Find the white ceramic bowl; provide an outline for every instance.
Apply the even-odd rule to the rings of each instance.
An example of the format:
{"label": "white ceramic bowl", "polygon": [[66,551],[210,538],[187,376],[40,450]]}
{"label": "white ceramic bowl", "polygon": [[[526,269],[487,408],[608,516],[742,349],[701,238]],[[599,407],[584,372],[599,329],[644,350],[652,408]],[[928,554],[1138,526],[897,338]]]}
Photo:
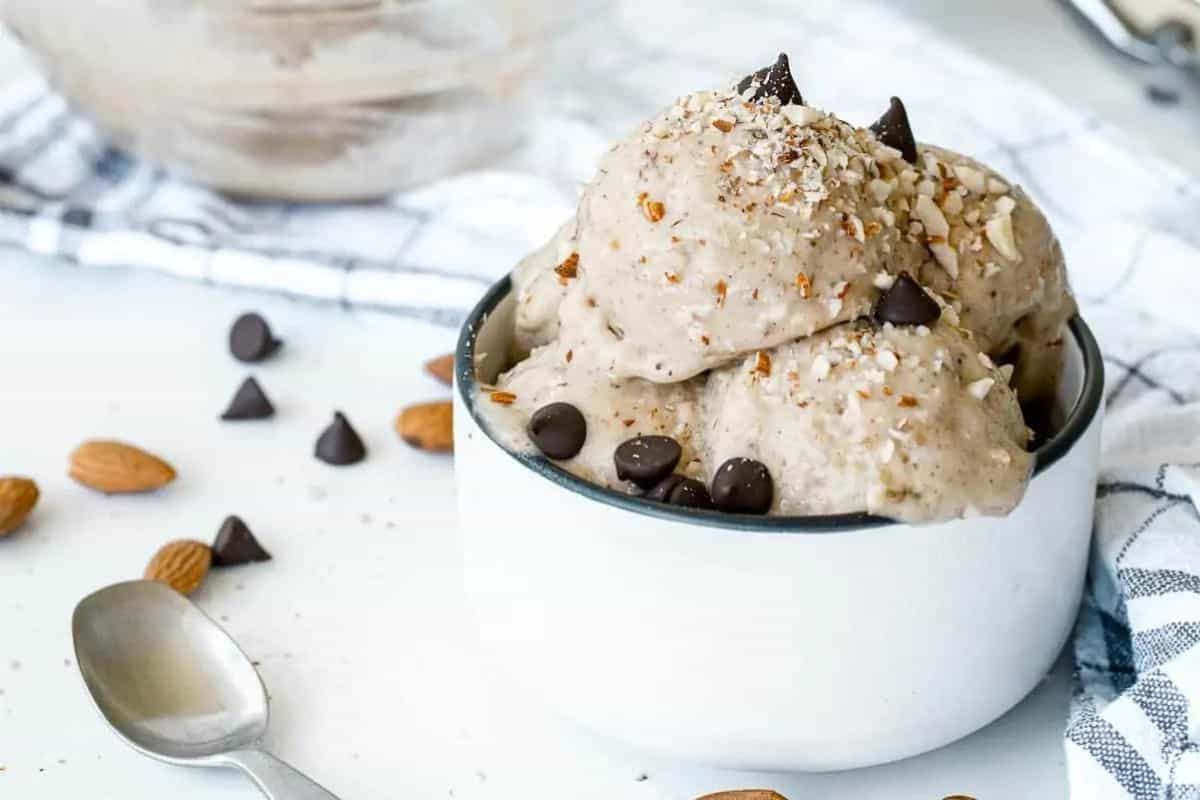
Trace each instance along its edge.
{"label": "white ceramic bowl", "polygon": [[1051,668],[1076,619],[1090,541],[1102,412],[1103,366],[1095,341],[1081,318],[1072,319],[1059,401],[1066,417],[1058,433],[1037,451],[1037,472],[1020,507],[1005,518],[976,518],[918,527],[857,515],[802,518],[733,516],[654,505],[585,483],[542,460],[507,452],[490,437],[473,405],[477,378],[488,383],[507,364],[514,306],[507,278],[492,289],[466,321],[456,356],[455,458],[466,584],[486,650],[511,678],[556,710],[600,734],[673,758],[735,768],[814,771],[853,768],[899,759],[943,746],[985,725],[1018,703]]}

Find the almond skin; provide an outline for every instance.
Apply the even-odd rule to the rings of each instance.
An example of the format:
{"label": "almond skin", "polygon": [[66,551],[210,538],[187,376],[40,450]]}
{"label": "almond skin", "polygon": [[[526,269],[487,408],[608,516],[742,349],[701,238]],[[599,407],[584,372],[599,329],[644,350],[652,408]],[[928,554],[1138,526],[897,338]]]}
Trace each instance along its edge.
{"label": "almond skin", "polygon": [[34,481],[26,477],[0,477],[0,537],[8,535],[21,526],[38,501],[39,491]]}
{"label": "almond skin", "polygon": [[154,556],[147,566],[144,575],[146,579],[164,583],[181,593],[187,595],[199,588],[209,570],[212,555],[210,546],[202,542],[191,540],[177,540],[164,545]]}
{"label": "almond skin", "polygon": [[696,800],[787,800],[782,795],[770,790],[732,790],[709,794],[699,798]]}
{"label": "almond skin", "polygon": [[402,410],[395,423],[396,430],[404,441],[414,447],[433,452],[450,452],[453,448],[452,402],[448,401],[436,401],[408,406]]}
{"label": "almond skin", "polygon": [[452,352],[427,361],[424,367],[426,372],[433,377],[448,386],[453,384],[454,356]]}
{"label": "almond skin", "polygon": [[151,454],[134,446],[114,441],[94,440],[83,443],[71,454],[69,475],[78,482],[93,489],[110,494],[148,492],[162,487],[171,482],[176,476],[175,470],[166,462]]}

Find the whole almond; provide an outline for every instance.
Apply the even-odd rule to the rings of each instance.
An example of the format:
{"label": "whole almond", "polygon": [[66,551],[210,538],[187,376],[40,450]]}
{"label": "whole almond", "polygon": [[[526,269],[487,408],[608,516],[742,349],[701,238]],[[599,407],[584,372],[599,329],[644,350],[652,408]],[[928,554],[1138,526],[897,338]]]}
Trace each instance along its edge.
{"label": "whole almond", "polygon": [[164,583],[183,594],[191,594],[202,584],[211,564],[211,548],[205,543],[193,540],[177,540],[164,545],[153,557],[146,568],[144,578]]}
{"label": "whole almond", "polygon": [[146,492],[157,489],[171,482],[176,476],[175,470],[163,460],[134,446],[114,441],[94,440],[83,443],[70,456],[70,476],[83,485],[109,494]]}
{"label": "whole almond", "polygon": [[449,353],[430,360],[426,362],[425,367],[426,372],[441,382],[447,385],[452,385],[453,381],[454,359],[454,353]]}
{"label": "whole almond", "polygon": [[39,497],[39,490],[34,481],[26,477],[0,477],[0,537],[5,536],[20,527],[36,504]]}
{"label": "whole almond", "polygon": [[453,436],[452,403],[448,401],[436,401],[408,406],[402,410],[396,421],[396,430],[404,441],[414,447],[433,452],[447,452],[453,450]]}
{"label": "whole almond", "polygon": [[782,795],[770,790],[739,790],[725,791],[706,795],[696,800],[787,800]]}

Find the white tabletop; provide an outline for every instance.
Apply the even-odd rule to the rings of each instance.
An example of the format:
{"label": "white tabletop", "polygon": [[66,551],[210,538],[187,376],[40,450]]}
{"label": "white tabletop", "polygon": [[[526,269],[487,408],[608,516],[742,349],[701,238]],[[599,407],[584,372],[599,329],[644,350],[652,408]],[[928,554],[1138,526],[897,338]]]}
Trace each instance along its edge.
{"label": "white tabletop", "polygon": [[[481,668],[461,601],[457,569],[451,461],[410,450],[391,431],[393,416],[402,404],[448,394],[419,370],[422,360],[451,348],[453,332],[391,317],[214,288],[121,270],[105,273],[3,251],[0,278],[0,474],[29,474],[44,494],[28,526],[0,543],[0,796],[17,799],[93,797],[129,800],[258,797],[249,782],[237,775],[184,770],[151,762],[117,741],[91,707],[73,662],[69,617],[77,600],[103,585],[139,576],[152,552],[171,538],[210,539],[226,513],[241,514],[275,556],[273,562],[214,572],[195,598],[254,658],[273,698],[269,747],[348,800],[447,798],[689,798],[722,788],[771,785],[791,799],[936,800],[954,792],[989,798],[1064,797],[1060,738],[1070,683],[1064,665],[1013,713],[967,740],[919,759],[853,773],[801,776],[741,775],[669,764],[601,742],[550,717]],[[120,437],[158,453],[178,468],[179,480],[156,496],[106,497],[74,484],[66,475],[67,454],[89,437]],[[249,370],[227,355],[227,324],[247,307],[262,310],[286,343],[278,357]],[[334,469],[311,458],[312,443],[335,408],[344,410],[369,444],[369,460],[355,467]],[[252,370],[279,409],[271,422],[231,424],[216,420],[240,379]]]}

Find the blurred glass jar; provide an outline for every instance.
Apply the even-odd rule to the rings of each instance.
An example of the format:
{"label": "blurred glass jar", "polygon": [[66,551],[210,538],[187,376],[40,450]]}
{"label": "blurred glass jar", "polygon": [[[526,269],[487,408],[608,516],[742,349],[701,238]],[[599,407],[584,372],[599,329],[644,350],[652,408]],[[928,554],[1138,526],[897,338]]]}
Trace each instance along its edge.
{"label": "blurred glass jar", "polygon": [[88,0],[0,0],[4,22],[35,52],[52,83],[119,145],[202,183],[236,194],[298,200],[349,200],[375,197],[484,162],[514,145],[523,132],[531,81],[547,63],[553,37],[599,3],[564,0]]}

